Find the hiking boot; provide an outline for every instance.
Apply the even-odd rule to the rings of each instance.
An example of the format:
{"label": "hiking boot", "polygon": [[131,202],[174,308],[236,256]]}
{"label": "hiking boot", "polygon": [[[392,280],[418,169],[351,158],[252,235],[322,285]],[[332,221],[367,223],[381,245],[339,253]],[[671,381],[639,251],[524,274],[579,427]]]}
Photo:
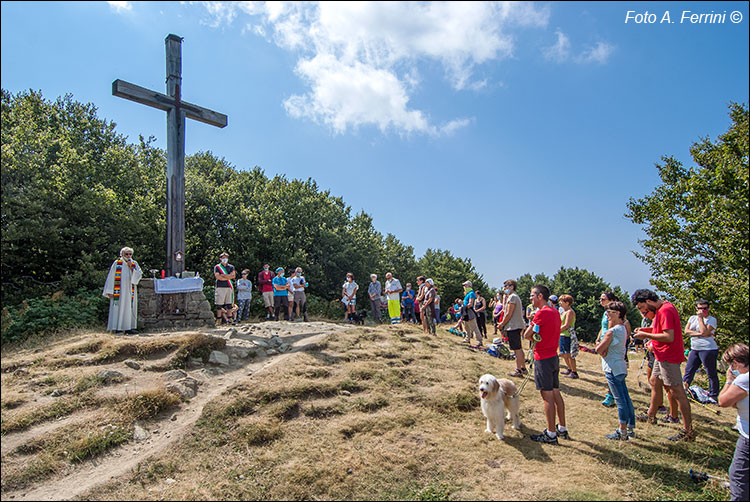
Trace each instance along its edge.
{"label": "hiking boot", "polygon": [[642,413],[635,416],[636,420],[640,422],[644,422],[650,424],[657,424],[657,420],[655,416],[651,416],[646,413]]}
{"label": "hiking boot", "polygon": [[614,397],[610,394],[607,394],[605,398],[602,402],[601,404],[605,406],[606,407],[612,407],[616,405]]}
{"label": "hiking boot", "polygon": [[534,441],[549,444],[553,444],[557,445],[558,441],[557,437],[551,438],[547,433],[546,428],[545,431],[540,434],[534,434],[530,435],[530,439]]}
{"label": "hiking boot", "polygon": [[680,423],[680,419],[676,417],[674,417],[670,414],[667,414],[666,416],[660,419],[660,422],[665,423]]}
{"label": "hiking boot", "polygon": [[693,430],[687,433],[686,429],[682,429],[675,435],[667,438],[671,441],[683,441],[687,442],[690,441],[694,441],[695,437],[695,431]]}
{"label": "hiking boot", "polygon": [[569,440],[570,438],[567,429],[564,431],[561,430],[559,424],[556,425],[556,430],[557,436],[563,439]]}
{"label": "hiking boot", "polygon": [[517,369],[512,372],[508,373],[508,376],[514,377],[518,377],[522,378],[524,377],[524,373],[520,370]]}
{"label": "hiking boot", "polygon": [[619,428],[617,429],[616,429],[614,433],[605,435],[606,438],[612,440],[616,440],[627,441],[628,439],[628,434],[622,432]]}
{"label": "hiking boot", "polygon": [[634,439],[635,437],[635,432],[633,428],[632,427],[628,427],[627,430],[627,435],[628,439]]}

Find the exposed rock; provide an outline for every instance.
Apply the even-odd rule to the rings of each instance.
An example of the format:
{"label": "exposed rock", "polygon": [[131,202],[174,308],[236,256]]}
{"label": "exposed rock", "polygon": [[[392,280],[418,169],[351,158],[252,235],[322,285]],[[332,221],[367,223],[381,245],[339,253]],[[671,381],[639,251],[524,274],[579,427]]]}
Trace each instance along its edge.
{"label": "exposed rock", "polygon": [[101,370],[97,373],[97,377],[103,380],[106,385],[112,382],[124,380],[124,375],[118,371],[110,370]]}
{"label": "exposed rock", "polygon": [[57,389],[54,389],[50,394],[51,397],[58,397],[64,394],[63,393],[61,390]]}
{"label": "exposed rock", "polygon": [[186,386],[180,383],[170,382],[165,387],[167,391],[177,394],[184,399],[189,399],[195,397],[196,393],[193,389]]}
{"label": "exposed rock", "polygon": [[209,363],[214,364],[225,366],[229,366],[229,357],[224,352],[218,351],[211,351],[209,358]]}
{"label": "exposed rock", "polygon": [[139,370],[141,366],[140,365],[139,363],[133,360],[127,360],[123,363],[127,366],[135,370]]}
{"label": "exposed rock", "polygon": [[270,349],[266,351],[266,354],[270,356],[273,355],[275,355],[279,353],[276,349]]}
{"label": "exposed rock", "polygon": [[288,345],[284,343],[283,342],[280,346],[279,344],[278,350],[281,352],[286,352],[291,350],[291,346]]}
{"label": "exposed rock", "polygon": [[266,341],[260,340],[255,340],[254,339],[253,344],[264,349],[269,347],[269,345]]}
{"label": "exposed rock", "polygon": [[177,414],[175,413],[176,414],[172,414],[172,416],[170,418],[171,421],[176,421],[177,419]]}
{"label": "exposed rock", "polygon": [[188,376],[188,377],[182,379],[177,382],[177,383],[181,384],[197,393],[198,389],[198,387],[201,383],[196,379],[192,377]]}
{"label": "exposed rock", "polygon": [[29,373],[23,368],[19,368],[14,371],[13,370],[13,375],[19,376]]}
{"label": "exposed rock", "polygon": [[251,355],[255,355],[255,350],[249,349],[242,347],[238,347],[234,349],[234,354],[237,358],[241,359],[245,359],[251,356]]}
{"label": "exposed rock", "polygon": [[142,441],[146,440],[150,438],[150,435],[148,431],[138,425],[135,425],[134,428],[133,435],[133,439],[136,441]]}
{"label": "exposed rock", "polygon": [[345,396],[351,396],[351,392],[344,390],[343,390],[339,392],[341,393],[339,394],[341,394]]}
{"label": "exposed rock", "polygon": [[231,339],[237,337],[238,333],[238,331],[236,328],[232,328],[228,330],[227,330],[224,336],[225,339]]}
{"label": "exposed rock", "polygon": [[178,380],[182,378],[184,378],[188,376],[186,372],[182,370],[174,370],[166,372],[162,376],[162,377],[168,380]]}
{"label": "exposed rock", "polygon": [[190,358],[188,362],[188,366],[191,368],[202,368],[204,364],[203,363],[202,359],[198,358]]}

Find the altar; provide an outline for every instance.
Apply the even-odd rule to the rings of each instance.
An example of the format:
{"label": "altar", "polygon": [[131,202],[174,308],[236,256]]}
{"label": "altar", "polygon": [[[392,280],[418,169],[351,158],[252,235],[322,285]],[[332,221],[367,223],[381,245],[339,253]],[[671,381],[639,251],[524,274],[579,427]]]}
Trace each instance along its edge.
{"label": "altar", "polygon": [[203,292],[203,279],[198,277],[180,279],[175,277],[170,277],[163,279],[143,278],[138,285],[138,330],[187,328],[196,327],[215,327],[215,318],[210,305]]}

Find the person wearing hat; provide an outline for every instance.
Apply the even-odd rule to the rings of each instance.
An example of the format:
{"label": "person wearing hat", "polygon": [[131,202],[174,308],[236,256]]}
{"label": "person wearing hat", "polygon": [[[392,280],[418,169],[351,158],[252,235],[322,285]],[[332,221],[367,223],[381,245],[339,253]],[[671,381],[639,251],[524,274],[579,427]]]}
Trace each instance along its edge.
{"label": "person wearing hat", "polygon": [[551,295],[549,299],[549,306],[557,310],[562,315],[564,311],[560,305],[559,304],[559,299],[557,295]]}
{"label": "person wearing hat", "polygon": [[279,320],[279,314],[281,308],[283,310],[285,320],[289,321],[289,302],[288,297],[289,285],[288,281],[284,276],[284,268],[279,266],[276,270],[276,276],[272,282],[274,289],[274,314],[277,321]]}
{"label": "person wearing hat", "polygon": [[463,320],[466,333],[464,340],[466,343],[471,343],[472,334],[477,341],[477,347],[482,347],[482,334],[479,329],[476,320],[476,314],[474,310],[476,295],[472,287],[472,282],[467,280],[463,284],[464,292],[465,294],[463,306]]}
{"label": "person wearing hat", "polygon": [[223,252],[220,256],[220,263],[214,267],[214,273],[216,281],[215,286],[215,303],[217,310],[217,317],[224,323],[231,323],[229,317],[231,313],[234,302],[234,288],[231,281],[236,277],[236,272],[234,267],[228,263],[229,253]]}

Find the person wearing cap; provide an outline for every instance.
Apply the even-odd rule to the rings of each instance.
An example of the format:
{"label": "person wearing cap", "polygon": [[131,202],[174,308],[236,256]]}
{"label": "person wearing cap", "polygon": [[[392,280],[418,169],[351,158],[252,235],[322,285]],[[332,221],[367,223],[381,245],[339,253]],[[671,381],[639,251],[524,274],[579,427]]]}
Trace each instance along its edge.
{"label": "person wearing cap", "polygon": [[274,293],[273,282],[274,274],[270,270],[270,265],[267,263],[263,263],[263,270],[259,272],[257,282],[259,291],[261,292],[265,308],[267,312],[266,319],[270,319],[274,318],[273,305],[274,307]]}
{"label": "person wearing cap", "polygon": [[377,275],[373,273],[370,277],[372,281],[368,287],[368,294],[370,301],[371,310],[374,322],[381,323],[381,303],[382,287],[380,282],[377,278]]}
{"label": "person wearing cap", "polygon": [[464,341],[470,344],[472,336],[472,334],[477,341],[477,347],[482,347],[482,334],[479,329],[476,320],[476,314],[474,310],[476,295],[472,287],[472,282],[467,280],[463,284],[464,292],[465,294],[463,308],[463,320],[466,333]]}
{"label": "person wearing cap", "polygon": [[232,322],[229,318],[234,302],[234,289],[231,281],[236,277],[236,272],[234,267],[228,263],[229,253],[223,252],[220,256],[220,263],[214,267],[214,273],[216,281],[215,286],[215,303],[217,310],[217,317],[224,323],[228,323]]}
{"label": "person wearing cap", "polygon": [[279,266],[276,270],[276,276],[272,282],[274,289],[274,312],[275,318],[278,322],[280,309],[283,309],[285,320],[289,321],[289,303],[288,296],[289,286],[288,281],[284,276],[284,268]]}
{"label": "person wearing cap", "polygon": [[400,293],[404,290],[399,280],[393,277],[391,272],[386,273],[385,293],[388,303],[388,310],[391,324],[399,324],[401,320],[400,297]]}
{"label": "person wearing cap", "polygon": [[559,297],[556,295],[551,295],[549,299],[549,306],[553,308],[554,309],[558,310],[558,313],[562,315],[564,311],[564,310],[559,304]]}

